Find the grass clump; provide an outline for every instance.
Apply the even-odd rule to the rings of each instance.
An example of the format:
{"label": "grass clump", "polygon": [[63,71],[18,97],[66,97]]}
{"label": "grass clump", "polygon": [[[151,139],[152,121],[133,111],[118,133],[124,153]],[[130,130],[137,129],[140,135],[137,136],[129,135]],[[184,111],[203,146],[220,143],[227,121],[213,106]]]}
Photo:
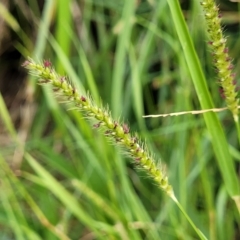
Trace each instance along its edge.
{"label": "grass clump", "polygon": [[[219,18],[216,7],[203,13],[200,1],[176,1],[91,1],[47,1],[39,8],[36,0],[17,5],[3,17],[9,23],[9,15],[18,25],[18,29],[9,24],[18,40],[14,40],[12,49],[18,50],[18,59],[7,57],[7,62],[11,68],[6,88],[0,95],[0,116],[4,129],[0,136],[0,174],[2,190],[0,196],[0,224],[2,237],[8,239],[68,239],[132,239],[136,240],[149,239],[209,239],[213,240],[238,239],[239,221],[239,177],[235,167],[239,164],[239,147],[236,130],[233,126],[232,111],[237,126],[236,99],[226,103],[229,111],[218,112],[226,107],[219,93],[216,81],[216,74],[206,42],[205,33],[212,31],[208,25],[214,19]],[[211,43],[214,52],[224,51],[219,64],[220,69],[232,78],[230,55],[238,60],[234,46],[238,49],[239,41],[229,31],[229,57],[224,45]],[[223,95],[235,96],[234,82],[227,78],[228,85]],[[9,86],[23,90],[15,96],[6,97]],[[70,105],[67,113],[57,104],[56,97]],[[23,66],[38,78],[27,77],[20,65],[27,59]],[[177,116],[175,117],[142,119],[143,114],[149,116]],[[206,25],[197,23],[204,22],[205,14],[210,18]],[[223,15],[222,21],[226,24],[227,15]],[[211,6],[210,1],[204,0],[205,5]],[[99,99],[110,106],[105,108]],[[217,62],[218,54],[214,54],[214,61]],[[1,86],[4,69],[0,74]],[[40,62],[35,59],[52,59]],[[218,73],[218,83],[223,87]],[[15,108],[8,105],[13,100]],[[117,118],[127,119],[127,124]],[[12,74],[20,70],[22,74]],[[140,168],[140,173],[133,168]],[[45,86],[40,88],[36,83]],[[199,115],[184,115],[190,113]]]}

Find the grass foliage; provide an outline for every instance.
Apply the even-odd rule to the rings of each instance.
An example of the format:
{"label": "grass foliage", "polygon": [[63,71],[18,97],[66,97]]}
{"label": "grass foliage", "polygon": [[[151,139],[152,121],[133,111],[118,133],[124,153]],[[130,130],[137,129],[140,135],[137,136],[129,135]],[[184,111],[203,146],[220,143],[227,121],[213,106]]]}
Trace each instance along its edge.
{"label": "grass foliage", "polygon": [[[217,76],[212,63],[212,57],[207,44],[208,38],[200,1],[190,1],[189,6],[182,6],[187,25],[187,29],[181,29],[185,23],[179,22],[176,1],[135,1],[87,0],[83,1],[55,0],[44,1],[41,8],[36,0],[30,0],[14,6],[15,10],[14,15],[0,2],[0,11],[6,23],[16,35],[15,47],[22,56],[19,66],[29,56],[37,60],[50,59],[59,74],[68,76],[69,80],[83,95],[90,92],[94,102],[108,106],[113,117],[128,124],[133,132],[138,132],[139,137],[145,140],[147,146],[165,169],[177,199],[190,218],[208,239],[217,240],[236,239],[240,237],[239,196],[239,167],[240,155],[237,129],[230,111],[161,118],[143,118],[142,115],[186,111],[225,106],[225,101],[220,97]],[[160,190],[142,169],[136,169],[136,165],[117,147],[83,117],[82,112],[71,110],[71,105],[58,103],[51,88],[39,86],[35,78],[28,75],[24,91],[28,93],[22,113],[20,126],[14,122],[0,93],[0,114],[2,133],[7,140],[2,145],[0,152],[0,177],[1,181],[0,202],[0,239],[36,240],[75,239],[162,239],[167,240],[178,239],[191,240],[199,238],[177,206],[165,193]],[[229,52],[237,67],[239,60],[237,48],[240,43],[236,35],[227,32]],[[230,22],[226,15],[223,19],[224,25]],[[239,76],[239,70],[235,69],[236,76]]]}

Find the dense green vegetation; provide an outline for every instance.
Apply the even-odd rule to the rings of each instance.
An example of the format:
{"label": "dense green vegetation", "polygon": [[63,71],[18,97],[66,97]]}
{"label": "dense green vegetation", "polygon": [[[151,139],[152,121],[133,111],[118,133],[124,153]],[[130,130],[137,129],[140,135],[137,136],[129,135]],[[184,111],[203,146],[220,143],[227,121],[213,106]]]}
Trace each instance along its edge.
{"label": "dense green vegetation", "polygon": [[[45,59],[50,61],[58,74],[64,76],[84,97],[90,94],[94,102],[100,106],[108,106],[113,118],[118,121],[127,123],[132,133],[136,132],[156,159],[160,169],[168,178],[176,197],[194,224],[209,239],[215,240],[238,239],[240,235],[239,177],[240,155],[239,149],[238,122],[234,122],[232,112],[227,110],[219,113],[190,114],[160,118],[142,118],[146,115],[225,107],[226,103],[219,91],[219,82],[212,57],[202,8],[199,1],[182,1],[180,13],[175,1],[148,1],[74,0],[45,1],[29,0],[18,4],[0,5],[0,12],[7,30],[3,34],[10,34],[12,47],[2,47],[0,65],[2,69],[0,90],[0,177],[1,181],[0,202],[0,239],[51,239],[167,239],[200,239],[176,204],[149,176],[148,172],[141,168],[101,131],[84,114],[69,103],[61,104],[53,88],[38,86],[36,77],[27,75],[20,66],[29,56],[41,63]],[[238,67],[239,60],[238,19],[237,3],[222,1],[220,6],[230,56],[234,59],[233,64]],[[8,96],[6,89],[12,83],[19,93]],[[15,76],[20,83],[10,82],[12,69],[20,71]],[[239,77],[239,70],[236,66],[233,72]],[[9,49],[18,53],[10,56]],[[186,21],[180,22],[182,12]],[[7,45],[2,36],[2,43]]]}

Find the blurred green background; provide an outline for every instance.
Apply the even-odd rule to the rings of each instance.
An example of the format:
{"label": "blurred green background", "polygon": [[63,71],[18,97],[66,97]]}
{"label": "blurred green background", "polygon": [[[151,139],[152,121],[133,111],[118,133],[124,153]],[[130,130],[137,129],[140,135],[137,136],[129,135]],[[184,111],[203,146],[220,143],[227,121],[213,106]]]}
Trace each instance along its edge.
{"label": "blurred green background", "polygon": [[[60,74],[67,75],[76,87],[84,94],[89,92],[95,101],[108,105],[113,117],[129,124],[132,132],[136,132],[143,139],[166,170],[177,197],[193,221],[210,240],[236,240],[240,238],[240,219],[236,208],[226,191],[212,148],[209,135],[202,116],[187,115],[175,117],[144,119],[142,115],[194,110],[201,109],[199,104],[169,10],[167,1],[148,0],[122,0],[118,1],[106,0],[14,0],[1,0],[0,5],[0,179],[0,240],[17,239],[77,239],[167,239],[198,239],[188,222],[168,197],[158,189],[143,171],[138,171],[129,159],[121,154],[121,150],[110,143],[79,112],[68,110],[68,106],[58,103],[50,89],[38,87],[35,77],[29,77],[21,65],[28,55],[38,61],[45,59],[50,60]],[[219,85],[211,59],[211,52],[207,45],[208,40],[203,15],[199,1],[182,1],[181,5],[195,47],[201,62],[215,106],[222,108],[225,104],[219,93]],[[239,4],[226,1],[218,1],[228,42],[229,53],[234,60],[236,79],[239,75],[239,51],[240,47],[239,34]],[[218,114],[228,140],[230,151],[235,161],[236,171],[239,177],[240,170],[239,166],[240,156],[236,133],[231,114],[226,111]]]}

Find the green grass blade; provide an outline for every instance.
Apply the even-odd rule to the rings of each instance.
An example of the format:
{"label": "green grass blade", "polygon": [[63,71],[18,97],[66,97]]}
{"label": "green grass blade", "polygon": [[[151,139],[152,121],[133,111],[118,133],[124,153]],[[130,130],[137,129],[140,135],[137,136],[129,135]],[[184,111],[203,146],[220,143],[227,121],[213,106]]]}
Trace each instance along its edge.
{"label": "green grass blade", "polygon": [[[57,6],[57,24],[56,29],[55,38],[66,57],[69,58],[71,46],[71,39],[69,34],[68,33],[68,29],[72,29],[72,14],[70,10],[70,6],[71,2],[70,0],[59,0]],[[65,69],[64,70],[63,63],[57,58],[56,64],[56,68],[60,74],[63,74]]]}
{"label": "green grass blade", "polygon": [[52,18],[52,14],[54,10],[56,4],[54,0],[50,0],[45,2],[42,15],[42,19],[40,21],[38,33],[35,48],[33,54],[37,59],[41,59],[43,55],[46,45],[48,37],[49,31],[50,26]]}
{"label": "green grass blade", "polygon": [[118,34],[117,48],[116,52],[113,76],[111,91],[111,97],[112,95],[111,104],[112,113],[114,117],[119,116],[120,116],[122,111],[121,109],[122,105],[121,104],[123,100],[124,95],[123,94],[124,72],[126,65],[126,53],[128,45],[130,41],[131,30],[132,28],[133,22],[132,24],[134,13],[135,5],[135,1],[133,0],[128,0],[127,2],[126,0],[123,9],[122,17],[119,24],[120,24],[120,31]]}

